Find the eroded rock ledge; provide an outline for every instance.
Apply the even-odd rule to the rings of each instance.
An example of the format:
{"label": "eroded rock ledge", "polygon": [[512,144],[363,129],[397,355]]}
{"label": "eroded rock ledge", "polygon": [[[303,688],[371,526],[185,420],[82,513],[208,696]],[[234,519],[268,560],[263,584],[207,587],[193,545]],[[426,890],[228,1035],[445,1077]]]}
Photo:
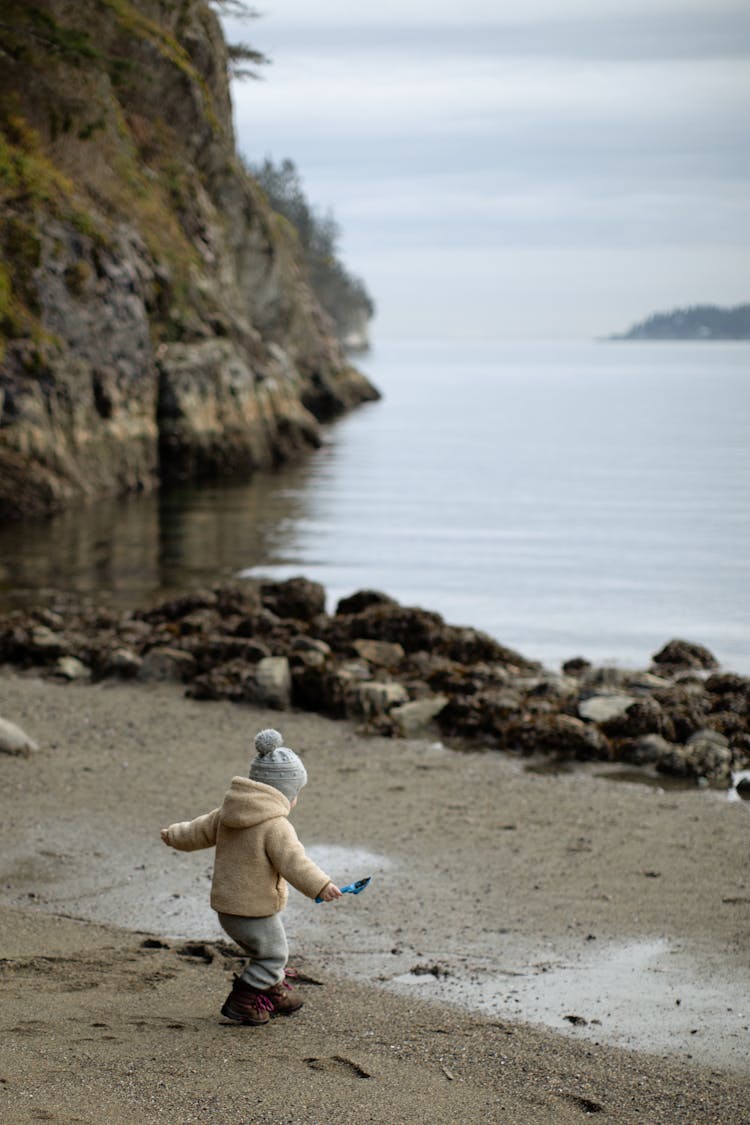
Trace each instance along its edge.
{"label": "eroded rock ledge", "polygon": [[366,729],[396,736],[436,734],[458,745],[500,749],[521,755],[625,762],[723,786],[750,760],[750,678],[719,671],[712,654],[698,645],[674,639],[655,655],[650,669],[636,672],[594,667],[581,657],[566,662],[561,673],[550,672],[477,629],[447,625],[439,614],[401,604],[379,591],[363,590],[341,601],[332,615],[326,613],[324,587],[301,577],[282,582],[247,582],[191,592],[146,610],[118,613],[99,607],[60,604],[52,608],[15,611],[0,617],[0,661],[69,681],[115,677],[182,682],[192,699],[226,699],[277,709],[297,708],[358,719]]}

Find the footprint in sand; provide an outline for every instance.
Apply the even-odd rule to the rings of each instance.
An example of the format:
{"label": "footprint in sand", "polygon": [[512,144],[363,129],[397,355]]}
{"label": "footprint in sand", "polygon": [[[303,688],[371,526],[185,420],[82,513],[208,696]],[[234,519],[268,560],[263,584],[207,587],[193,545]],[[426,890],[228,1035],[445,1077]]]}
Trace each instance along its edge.
{"label": "footprint in sand", "polygon": [[335,1055],[326,1058],[310,1057],[304,1059],[310,1069],[336,1074],[342,1073],[362,1079],[367,1079],[373,1076],[356,1063],[343,1056]]}

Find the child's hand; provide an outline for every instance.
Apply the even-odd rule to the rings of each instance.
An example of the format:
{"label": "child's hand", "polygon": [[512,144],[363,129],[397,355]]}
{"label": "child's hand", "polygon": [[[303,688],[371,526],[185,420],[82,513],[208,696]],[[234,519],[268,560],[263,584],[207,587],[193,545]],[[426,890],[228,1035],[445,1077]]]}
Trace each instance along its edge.
{"label": "child's hand", "polygon": [[168,846],[170,845],[169,838],[169,832],[168,828],[162,828],[160,831],[160,835],[163,843]]}
{"label": "child's hand", "polygon": [[319,898],[324,902],[329,902],[341,897],[343,897],[340,889],[334,883],[328,883],[326,887],[320,893]]}

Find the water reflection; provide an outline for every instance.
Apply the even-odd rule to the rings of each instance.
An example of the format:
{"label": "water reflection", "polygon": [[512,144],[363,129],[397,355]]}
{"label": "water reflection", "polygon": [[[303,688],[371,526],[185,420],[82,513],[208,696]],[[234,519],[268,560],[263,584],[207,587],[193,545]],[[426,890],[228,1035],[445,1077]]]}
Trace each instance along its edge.
{"label": "water reflection", "polygon": [[62,592],[88,596],[111,604],[132,607],[184,589],[234,577],[243,567],[258,566],[288,553],[295,524],[307,514],[310,491],[310,469],[307,461],[269,474],[263,474],[246,484],[184,488],[159,494],[100,502],[62,513],[48,520],[0,528],[0,603],[3,607],[48,601]]}

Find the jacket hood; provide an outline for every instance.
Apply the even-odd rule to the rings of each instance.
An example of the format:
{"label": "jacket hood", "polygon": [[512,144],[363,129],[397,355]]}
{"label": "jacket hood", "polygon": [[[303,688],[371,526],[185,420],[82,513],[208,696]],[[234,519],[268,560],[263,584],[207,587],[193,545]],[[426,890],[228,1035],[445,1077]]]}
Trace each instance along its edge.
{"label": "jacket hood", "polygon": [[232,779],[220,810],[219,821],[229,828],[249,828],[271,819],[282,816],[288,816],[290,809],[290,802],[281,792],[268,785],[238,776]]}

